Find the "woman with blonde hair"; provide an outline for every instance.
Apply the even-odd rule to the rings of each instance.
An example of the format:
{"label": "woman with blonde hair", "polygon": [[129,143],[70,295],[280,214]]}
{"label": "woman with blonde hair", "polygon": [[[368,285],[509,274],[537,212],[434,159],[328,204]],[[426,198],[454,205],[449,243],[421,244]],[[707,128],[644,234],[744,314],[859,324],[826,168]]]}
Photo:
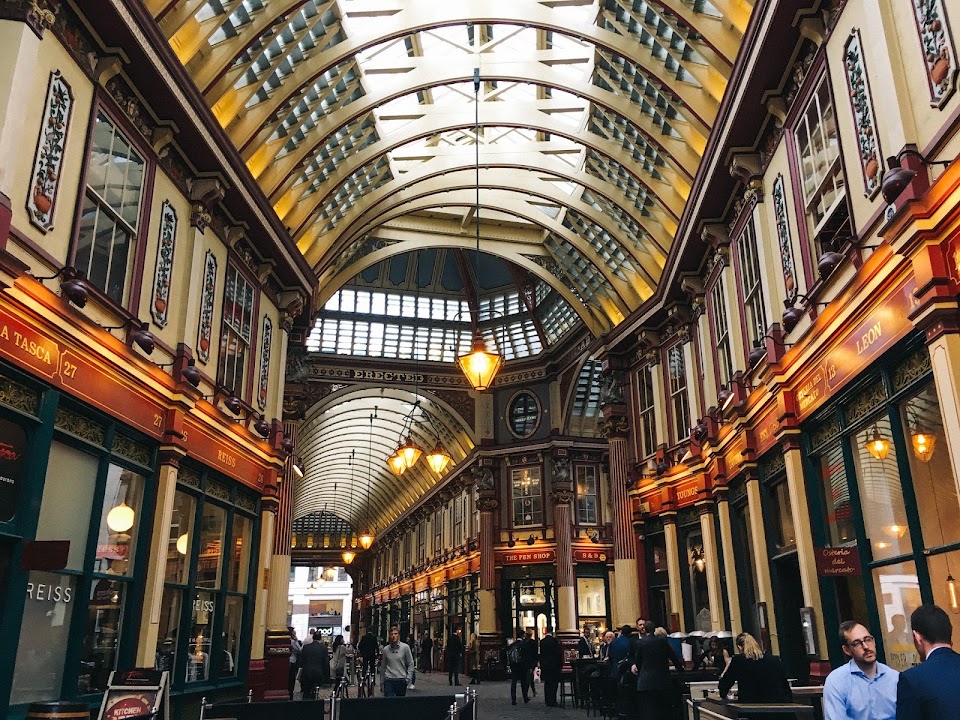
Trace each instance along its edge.
{"label": "woman with blonde hair", "polygon": [[741,633],[736,639],[737,654],[730,659],[719,681],[719,690],[721,697],[726,697],[735,682],[738,686],[737,701],[741,703],[792,703],[792,695],[784,668],[776,655],[765,654],[761,646],[753,636],[747,633]]}

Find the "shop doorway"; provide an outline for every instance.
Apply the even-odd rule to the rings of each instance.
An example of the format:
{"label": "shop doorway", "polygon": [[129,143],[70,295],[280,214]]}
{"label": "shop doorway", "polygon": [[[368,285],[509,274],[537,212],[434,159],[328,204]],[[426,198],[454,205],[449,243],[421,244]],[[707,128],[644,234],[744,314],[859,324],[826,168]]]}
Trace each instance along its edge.
{"label": "shop doorway", "polygon": [[779,646],[781,659],[788,673],[788,677],[806,679],[809,674],[809,659],[806,654],[800,610],[803,606],[803,592],[798,557],[795,551],[773,558],[771,565],[773,590],[776,606],[777,629],[779,634]]}
{"label": "shop doorway", "polygon": [[512,630],[514,637],[518,633],[532,632],[534,637],[539,641],[546,632],[554,633],[556,628],[555,605],[555,588],[553,579],[518,579],[510,581],[509,589],[510,599],[509,605],[512,613]]}

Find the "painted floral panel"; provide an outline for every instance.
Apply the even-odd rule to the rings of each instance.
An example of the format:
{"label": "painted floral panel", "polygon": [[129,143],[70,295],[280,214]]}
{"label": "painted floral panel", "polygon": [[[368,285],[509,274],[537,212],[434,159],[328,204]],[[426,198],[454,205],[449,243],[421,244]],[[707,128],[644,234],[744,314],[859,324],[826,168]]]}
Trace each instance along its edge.
{"label": "painted floral panel", "polygon": [[263,317],[263,328],[261,338],[261,351],[259,377],[257,397],[257,402],[260,409],[265,410],[267,404],[269,373],[272,343],[272,321],[266,316]]}
{"label": "painted floral panel", "polygon": [[941,107],[955,90],[958,66],[956,53],[951,36],[948,20],[943,0],[912,0],[915,20],[925,64],[932,105]]}
{"label": "painted floral panel", "polygon": [[178,222],[176,212],[168,200],[162,203],[155,276],[151,312],[154,323],[159,327],[165,327],[168,318],[170,289],[173,264],[175,241]]}
{"label": "painted floral panel", "polygon": [[791,301],[797,296],[798,289],[795,264],[785,198],[783,175],[779,173],[773,185],[772,192],[778,241],[780,249],[782,266],[787,299]]}
{"label": "painted floral panel", "polygon": [[52,229],[57,195],[61,176],[68,129],[73,103],[72,91],[59,70],[55,70],[50,76],[35,158],[26,205],[31,223],[45,233]]}
{"label": "painted floral panel", "polygon": [[864,179],[864,190],[867,197],[874,197],[880,188],[882,159],[872,98],[864,60],[864,55],[859,30],[854,28],[844,48],[844,59],[845,73],[857,137],[860,161]]}
{"label": "painted floral panel", "polygon": [[205,257],[203,276],[203,282],[200,311],[200,317],[197,353],[198,359],[205,363],[209,360],[213,327],[213,320],[217,272],[217,261],[212,251],[208,250]]}

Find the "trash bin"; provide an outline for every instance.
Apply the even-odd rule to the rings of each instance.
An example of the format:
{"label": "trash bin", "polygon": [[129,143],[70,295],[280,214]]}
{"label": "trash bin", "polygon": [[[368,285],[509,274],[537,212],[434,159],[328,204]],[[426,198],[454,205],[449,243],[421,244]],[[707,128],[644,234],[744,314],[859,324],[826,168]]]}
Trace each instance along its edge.
{"label": "trash bin", "polygon": [[90,707],[87,703],[72,701],[54,701],[52,702],[39,702],[30,704],[26,714],[27,720],[90,720]]}

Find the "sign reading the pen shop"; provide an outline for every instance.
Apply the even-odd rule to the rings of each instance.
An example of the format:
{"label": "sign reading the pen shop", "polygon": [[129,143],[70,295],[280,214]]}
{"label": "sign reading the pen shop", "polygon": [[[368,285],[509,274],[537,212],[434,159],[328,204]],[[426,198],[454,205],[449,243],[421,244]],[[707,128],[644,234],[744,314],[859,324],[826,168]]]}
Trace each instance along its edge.
{"label": "sign reading the pen shop", "polygon": [[14,517],[23,477],[24,467],[24,455],[26,448],[26,437],[24,429],[20,425],[5,419],[0,419],[0,521],[5,522],[10,520]]}
{"label": "sign reading the pen shop", "polygon": [[127,390],[110,378],[90,360],[67,344],[55,341],[7,312],[0,311],[0,354],[18,366],[26,368],[60,388],[104,411],[156,439],[161,439],[163,428],[163,407],[132,391]]}
{"label": "sign reading the pen shop", "polygon": [[861,576],[862,572],[859,552],[856,547],[828,547],[826,548],[815,548],[817,575],[825,577]]}
{"label": "sign reading the pen shop", "polygon": [[502,565],[553,563],[556,559],[556,555],[554,549],[541,549],[539,550],[511,550],[502,552],[501,561]]}

